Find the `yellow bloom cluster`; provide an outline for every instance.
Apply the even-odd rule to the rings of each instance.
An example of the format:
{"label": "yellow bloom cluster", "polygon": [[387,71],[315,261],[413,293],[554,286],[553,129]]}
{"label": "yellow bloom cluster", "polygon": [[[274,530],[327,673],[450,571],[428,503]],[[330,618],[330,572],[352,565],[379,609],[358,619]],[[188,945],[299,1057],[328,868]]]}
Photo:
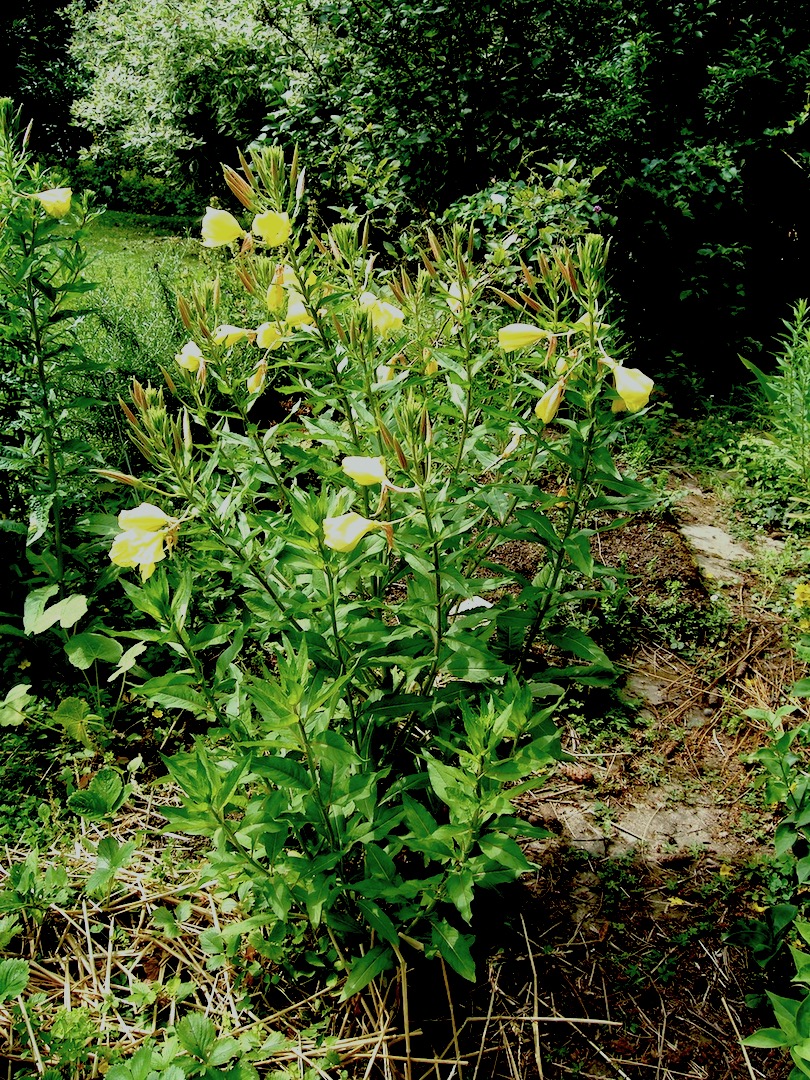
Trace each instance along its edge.
{"label": "yellow bloom cluster", "polygon": [[121,531],[114,539],[110,552],[110,559],[116,565],[127,568],[139,566],[142,581],[147,580],[154,571],[156,563],[165,559],[165,545],[179,522],[151,503],[143,503],[134,509],[122,511],[118,516],[118,524]]}
{"label": "yellow bloom cluster", "polygon": [[803,582],[796,585],[794,591],[794,603],[798,606],[806,606],[810,607],[810,584]]}
{"label": "yellow bloom cluster", "polygon": [[[202,221],[201,230],[204,247],[218,247],[228,245],[246,235],[238,221],[230,212],[208,206]],[[288,214],[271,210],[254,216],[251,231],[270,247],[276,247],[286,243],[291,234],[292,228]]]}
{"label": "yellow bloom cluster", "polygon": [[[638,412],[648,404],[654,385],[654,381],[637,368],[626,368],[619,362],[606,357],[599,361],[610,368],[613,374],[614,386],[617,395],[612,404],[612,412]],[[553,337],[550,331],[530,324],[514,323],[501,328],[499,332],[499,347],[507,353],[536,345],[539,341]],[[561,378],[551,386],[537,402],[534,414],[544,423],[550,423],[556,415],[565,392],[565,378]],[[560,358],[555,368],[557,375],[563,375],[569,367],[567,360]]]}

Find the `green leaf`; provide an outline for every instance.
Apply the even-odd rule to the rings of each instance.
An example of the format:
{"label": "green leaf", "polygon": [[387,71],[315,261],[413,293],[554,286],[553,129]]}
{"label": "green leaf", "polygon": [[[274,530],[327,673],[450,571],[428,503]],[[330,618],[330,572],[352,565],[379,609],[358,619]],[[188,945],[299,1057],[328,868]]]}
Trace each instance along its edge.
{"label": "green leaf", "polygon": [[515,840],[509,837],[495,834],[483,836],[479,839],[479,846],[486,857],[498,863],[499,865],[519,873],[524,873],[534,869]]}
{"label": "green leaf", "polygon": [[199,716],[207,714],[209,706],[204,696],[192,687],[193,677],[182,673],[170,673],[149,680],[145,683],[133,688],[132,692],[169,709],[187,710]]}
{"label": "green leaf", "polygon": [[99,659],[116,665],[122,657],[123,649],[119,642],[104,635],[93,633],[84,633],[75,636],[66,644],[65,650],[71,663],[80,670],[87,670]]}
{"label": "green leaf", "polygon": [[763,1028],[742,1040],[743,1045],[759,1048],[773,1048],[789,1046],[792,1041],[785,1033],[778,1028]]}
{"label": "green leaf", "polygon": [[800,1004],[797,1000],[784,998],[769,991],[765,991],[771,1003],[776,1019],[783,1031],[789,1034],[791,1042],[795,1041],[797,1036],[795,1020]]}
{"label": "green leaf", "polygon": [[98,843],[96,867],[87,882],[85,887],[88,894],[98,892],[108,887],[114,879],[116,872],[127,865],[131,859],[136,849],[135,841],[130,841],[121,846],[114,837],[105,837]]}
{"label": "green leaf", "polygon": [[458,871],[448,874],[446,886],[448,897],[455,906],[464,920],[469,923],[472,917],[471,905],[473,894],[473,879],[471,871],[466,867]]}
{"label": "green leaf", "polygon": [[134,667],[139,656],[146,650],[147,646],[144,641],[139,641],[123,653],[120,657],[115,671],[109,676],[107,681],[110,682],[123,675]]}
{"label": "green leaf", "polygon": [[463,935],[445,920],[433,924],[431,937],[434,945],[451,968],[468,981],[475,981],[475,965],[470,952],[470,943],[474,940],[472,935]]}
{"label": "green leaf", "polygon": [[[114,1065],[107,1071],[105,1080],[147,1080],[152,1072],[152,1061],[153,1051],[151,1045],[144,1045],[127,1062]],[[160,1073],[161,1080],[166,1080],[167,1074],[165,1070]]]}
{"label": "green leaf", "polygon": [[26,987],[29,977],[29,964],[24,960],[11,958],[0,961],[0,1002],[19,996]]}
{"label": "green leaf", "polygon": [[46,533],[50,523],[50,513],[56,497],[54,492],[33,494],[29,501],[29,522],[27,531],[26,546],[30,547]]}
{"label": "green leaf", "polygon": [[810,993],[802,1001],[797,1011],[795,1019],[797,1034],[802,1040],[807,1040],[810,1036]]}
{"label": "green leaf", "polygon": [[303,766],[292,758],[275,755],[267,755],[260,757],[256,757],[252,763],[252,770],[259,775],[269,779],[280,787],[294,788],[306,792],[310,791],[313,785],[311,776]]}
{"label": "green leaf", "polygon": [[54,720],[61,725],[66,734],[89,749],[93,749],[93,742],[90,732],[90,721],[100,722],[100,718],[91,712],[87,702],[77,697],[68,697],[63,700],[53,715]]}
{"label": "green leaf", "polygon": [[22,928],[21,923],[12,915],[0,917],[0,951],[4,950],[10,942]]}
{"label": "green leaf", "polygon": [[52,585],[33,590],[27,594],[24,604],[23,627],[26,634],[33,634],[33,627],[41,616],[49,599],[58,593],[58,585]]}
{"label": "green leaf", "polygon": [[339,998],[340,1002],[346,1001],[363,989],[376,977],[394,965],[394,957],[391,949],[380,945],[374,947],[362,957],[352,961],[347,980],[343,987]]}
{"label": "green leaf", "polygon": [[74,792],[68,799],[68,807],[89,821],[97,821],[113,814],[123,805],[132,790],[130,784],[125,787],[117,772],[112,769],[102,769],[93,777],[85,790]]}
{"label": "green leaf", "polygon": [[180,929],[173,913],[167,907],[159,907],[154,910],[151,920],[152,924],[168,938],[173,939],[180,935]]}
{"label": "green leaf", "polygon": [[367,877],[381,879],[392,883],[396,876],[396,867],[390,855],[376,844],[367,844],[365,851],[365,868]]}
{"label": "green leaf", "polygon": [[216,1033],[213,1022],[199,1013],[191,1013],[180,1021],[176,1029],[177,1038],[186,1052],[205,1064],[208,1064],[216,1042]]}
{"label": "green leaf", "polygon": [[[79,593],[66,597],[50,607],[43,610],[38,610],[33,618],[28,617],[33,613],[34,609],[29,610],[29,600],[33,594],[29,594],[25,604],[24,617],[24,628],[28,634],[39,634],[50,628],[57,622],[65,629],[72,627],[87,613],[87,598]],[[47,590],[36,590],[41,593]]]}
{"label": "green leaf", "polygon": [[16,684],[7,694],[0,707],[0,726],[10,727],[20,725],[28,718],[25,711],[29,704],[36,700],[29,692],[31,684]]}
{"label": "green leaf", "polygon": [[399,937],[396,929],[391,919],[378,904],[369,900],[357,899],[357,906],[370,926],[382,940],[395,947],[399,945]]}
{"label": "green leaf", "polygon": [[546,632],[546,639],[554,646],[606,671],[613,671],[613,664],[604,652],[587,634],[575,627],[568,627],[557,633]]}
{"label": "green leaf", "polygon": [[458,639],[449,637],[445,639],[444,648],[440,657],[440,670],[453,679],[470,682],[481,683],[499,679],[508,674],[511,669],[481,644],[466,636]]}

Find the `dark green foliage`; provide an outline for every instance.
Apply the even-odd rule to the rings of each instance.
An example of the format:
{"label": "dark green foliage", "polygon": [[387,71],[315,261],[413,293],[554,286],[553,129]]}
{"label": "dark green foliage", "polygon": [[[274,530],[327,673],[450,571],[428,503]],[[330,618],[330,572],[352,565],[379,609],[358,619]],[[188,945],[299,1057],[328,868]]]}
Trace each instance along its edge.
{"label": "dark green foliage", "polygon": [[70,25],[66,16],[67,0],[17,0],[12,4],[5,5],[0,13],[0,93],[24,104],[26,123],[31,122],[31,147],[41,161],[57,161],[76,151],[81,141],[81,131],[70,127],[70,110],[73,98],[79,88],[75,67],[68,57],[67,47],[70,35]]}

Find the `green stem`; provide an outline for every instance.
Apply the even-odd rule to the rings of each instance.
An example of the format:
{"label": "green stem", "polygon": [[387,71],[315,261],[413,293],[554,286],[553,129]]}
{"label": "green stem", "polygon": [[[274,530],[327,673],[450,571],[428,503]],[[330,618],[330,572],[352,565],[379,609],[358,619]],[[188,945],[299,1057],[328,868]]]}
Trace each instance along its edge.
{"label": "green stem", "polygon": [[438,672],[440,660],[440,651],[444,636],[444,620],[439,543],[435,531],[424,485],[420,483],[419,488],[420,500],[425,517],[428,534],[430,540],[433,569],[435,618],[436,622],[434,637],[434,658],[428,676],[423,685],[422,694],[428,695]]}
{"label": "green stem", "polygon": [[258,438],[256,426],[249,422],[248,416],[241,403],[236,402],[236,409],[249,437],[261,456],[264,463],[273,479],[279,495],[279,501],[285,506],[289,506],[289,498],[278,471],[268,455],[262,440]]}
{"label": "green stem", "polygon": [[[335,587],[335,581],[328,560],[328,555],[321,547],[321,553],[324,564],[324,568],[329,588],[329,608],[336,653],[340,667],[341,672],[347,675],[349,674],[338,626],[337,611],[337,593]],[[356,708],[351,686],[347,686],[346,695],[352,726],[353,742],[356,752],[362,757],[362,749],[360,742]]]}
{"label": "green stem", "polygon": [[[40,407],[43,419],[42,431],[46,462],[47,485],[51,500],[54,546],[57,563],[57,575],[61,597],[64,577],[64,547],[62,537],[62,505],[59,490],[55,443],[56,418],[51,409],[48,382],[48,374],[43,353],[44,344],[41,325],[38,317],[37,302],[33,282],[33,275],[29,273],[26,278],[25,291],[36,363],[36,372],[40,393]],[[24,238],[21,239],[24,257],[32,256],[36,246],[36,220],[32,221],[31,246],[29,250]]]}
{"label": "green stem", "polygon": [[553,600],[557,594],[559,581],[566,559],[565,542],[571,534],[579,514],[582,497],[588,478],[596,426],[595,418],[591,414],[587,434],[583,444],[583,454],[575,489],[569,505],[564,529],[559,541],[550,579],[546,586],[545,594],[538,606],[515,668],[515,675],[519,677]]}

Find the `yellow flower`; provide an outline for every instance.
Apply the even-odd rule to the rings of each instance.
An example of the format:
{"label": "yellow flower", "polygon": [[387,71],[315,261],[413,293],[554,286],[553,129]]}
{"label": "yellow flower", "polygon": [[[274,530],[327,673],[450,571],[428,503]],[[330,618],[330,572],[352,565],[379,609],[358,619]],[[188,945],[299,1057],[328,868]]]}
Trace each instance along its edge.
{"label": "yellow flower", "polygon": [[203,355],[198,345],[193,341],[189,341],[183,347],[179,353],[175,355],[175,361],[179,367],[192,373],[196,372],[199,368],[204,359]]}
{"label": "yellow flower", "polygon": [[118,525],[121,530],[133,530],[143,532],[152,532],[163,529],[175,523],[175,519],[172,518],[156,506],[147,502],[133,509],[121,511],[118,516]]}
{"label": "yellow flower", "polygon": [[501,328],[498,335],[499,345],[502,350],[506,352],[515,351],[535,344],[539,341],[550,336],[550,332],[528,324],[515,323]]}
{"label": "yellow flower", "polygon": [[299,293],[290,290],[286,315],[285,320],[288,326],[294,327],[304,325],[310,321],[310,315],[303,298]]}
{"label": "yellow flower", "polygon": [[292,268],[286,265],[279,265],[274,272],[273,279],[267,290],[266,297],[266,305],[269,311],[275,313],[281,310],[284,304],[285,296],[285,288],[295,282],[295,274]]}
{"label": "yellow flower", "polygon": [[614,368],[614,385],[621,402],[614,402],[613,411],[623,411],[636,412],[647,406],[654,384],[653,380],[637,369],[624,367],[619,365]]}
{"label": "yellow flower", "polygon": [[242,340],[249,338],[254,333],[251,330],[230,325],[225,324],[219,326],[215,329],[213,339],[216,344],[230,347]]}
{"label": "yellow flower", "polygon": [[226,245],[243,236],[244,232],[236,218],[228,212],[220,209],[208,207],[203,218],[201,230],[203,239],[203,246],[210,247],[217,247]]}
{"label": "yellow flower", "polygon": [[378,484],[384,484],[386,480],[386,465],[384,457],[374,457],[348,456],[343,458],[342,469],[347,476],[362,486],[368,486]]}
{"label": "yellow flower", "polygon": [[262,360],[252,374],[247,380],[247,389],[250,394],[257,394],[261,392],[264,386],[267,372],[267,364]]}
{"label": "yellow flower", "polygon": [[256,331],[256,343],[259,348],[272,350],[278,348],[284,340],[284,335],[282,331],[276,323],[267,322],[260,325]]}
{"label": "yellow flower", "polygon": [[557,413],[562,400],[565,388],[565,379],[559,379],[549,390],[548,389],[538,401],[535,407],[535,416],[545,424],[549,424],[553,420]]}
{"label": "yellow flower", "polygon": [[425,347],[422,354],[425,365],[424,370],[424,374],[427,376],[433,376],[438,372],[439,368],[438,361],[433,357],[429,348]]}
{"label": "yellow flower", "polygon": [[448,289],[447,303],[454,315],[458,317],[462,314],[465,304],[469,304],[470,298],[470,293],[469,289],[463,289],[458,282],[453,282]]}
{"label": "yellow flower", "polygon": [[252,232],[257,235],[269,246],[273,247],[282,245],[287,241],[291,233],[291,224],[288,214],[270,210],[254,217],[252,228]]}
{"label": "yellow flower", "polygon": [[39,193],[35,196],[49,216],[59,219],[67,215],[71,205],[72,189],[66,187],[47,190]]}
{"label": "yellow flower", "polygon": [[796,585],[794,592],[794,604],[801,606],[810,605],[810,584],[806,583],[800,583]]}
{"label": "yellow flower", "polygon": [[522,430],[514,426],[510,428],[511,439],[504,449],[501,455],[501,459],[506,459],[512,455],[518,447],[522,437]]}
{"label": "yellow flower", "polygon": [[369,316],[373,330],[383,336],[387,336],[401,327],[404,321],[404,313],[396,306],[380,299],[367,290],[360,295],[359,302],[361,308],[365,310]]}
{"label": "yellow flower", "polygon": [[370,520],[354,512],[349,512],[340,516],[325,518],[323,522],[324,542],[326,547],[339,552],[352,552],[361,539],[371,531],[381,527],[381,523]]}
{"label": "yellow flower", "polygon": [[114,539],[110,552],[110,559],[114,564],[127,568],[139,566],[142,580],[148,580],[155,568],[155,564],[165,558],[164,547],[169,531],[178,525],[177,521],[152,504],[143,503],[134,509],[122,511],[118,516],[119,527],[123,530]]}
{"label": "yellow flower", "polygon": [[115,537],[110,553],[110,559],[116,565],[127,568],[139,566],[142,580],[148,580],[155,568],[155,564],[165,558],[164,544],[165,538],[164,532],[144,532],[133,530],[120,533]]}

